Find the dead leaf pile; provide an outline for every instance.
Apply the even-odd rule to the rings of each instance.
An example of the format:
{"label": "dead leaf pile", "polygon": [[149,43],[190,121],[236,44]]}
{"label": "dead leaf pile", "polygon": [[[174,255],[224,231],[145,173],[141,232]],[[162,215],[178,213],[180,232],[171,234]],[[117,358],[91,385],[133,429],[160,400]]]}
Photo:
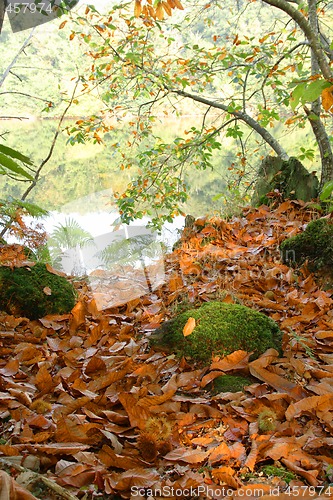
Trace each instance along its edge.
{"label": "dead leaf pile", "polygon": [[[248,209],[228,222],[215,218],[194,227],[166,262],[166,283],[154,292],[116,308],[99,311],[86,285],[81,283],[81,298],[70,315],[45,317],[37,322],[6,315],[0,315],[1,344],[0,381],[0,464],[15,479],[34,494],[37,480],[21,478],[32,468],[54,485],[37,498],[71,498],[133,498],[140,494],[145,498],[206,498],[276,496],[320,497],[333,479],[333,346],[333,317],[331,291],[321,290],[307,269],[293,270],[281,263],[278,246],[282,240],[302,230],[315,215],[305,203],[285,202],[277,208]],[[191,361],[151,350],[148,345],[149,333],[175,312],[176,305],[185,301],[193,304],[214,299],[229,302],[239,301],[268,315],[276,321],[284,333],[284,357],[271,349],[255,361],[249,362],[249,353],[238,351],[222,359],[213,358],[209,369],[194,365]],[[217,377],[226,373],[250,374],[256,381],[242,392],[211,395],[208,384]],[[260,470],[268,463],[291,474],[288,482],[278,475],[267,476]],[[183,335],[190,335],[196,324],[190,320]],[[1,487],[15,488],[3,475]]]}

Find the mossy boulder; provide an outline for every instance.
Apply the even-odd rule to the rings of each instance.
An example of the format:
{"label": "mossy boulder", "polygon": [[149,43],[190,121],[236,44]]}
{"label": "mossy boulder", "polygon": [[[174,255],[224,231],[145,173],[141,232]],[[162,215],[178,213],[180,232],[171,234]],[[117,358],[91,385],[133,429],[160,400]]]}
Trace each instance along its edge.
{"label": "mossy boulder", "polygon": [[11,269],[10,267],[4,266],[0,266],[0,309],[12,314],[24,316],[30,319],[37,319],[49,314],[61,314],[70,312],[74,306],[76,301],[76,293],[72,284],[64,277],[49,272],[45,264],[38,263],[31,267],[19,267]]}
{"label": "mossy boulder", "polygon": [[269,204],[271,200],[266,195],[274,190],[278,190],[284,199],[299,199],[305,201],[309,201],[318,196],[319,184],[318,178],[307,170],[298,159],[291,157],[289,160],[285,161],[277,157],[267,156],[261,163],[258,173],[257,181],[254,188],[254,192],[251,203],[254,207],[263,204]]}
{"label": "mossy boulder", "polygon": [[307,259],[309,262],[309,270],[316,271],[325,268],[331,271],[333,263],[333,219],[329,218],[322,218],[313,221],[308,224],[304,232],[287,239],[282,242],[280,246],[281,254],[283,262],[292,265],[302,265]]}
{"label": "mossy boulder", "polygon": [[[263,314],[244,306],[236,304],[228,304],[220,302],[209,302],[196,309],[191,309],[164,323],[150,336],[150,344],[181,356],[189,357],[199,362],[209,363],[213,354],[223,356],[240,349],[253,352],[252,359],[257,357],[269,348],[274,348],[280,351],[282,335],[277,324],[271,319]],[[192,333],[184,338],[183,328],[190,317],[195,319],[196,325]]]}

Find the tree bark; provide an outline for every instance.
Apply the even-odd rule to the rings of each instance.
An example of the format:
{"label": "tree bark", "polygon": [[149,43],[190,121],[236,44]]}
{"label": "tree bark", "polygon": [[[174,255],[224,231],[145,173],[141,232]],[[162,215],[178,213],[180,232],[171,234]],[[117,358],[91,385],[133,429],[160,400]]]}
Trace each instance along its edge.
{"label": "tree bark", "polygon": [[[321,100],[319,98],[311,104],[311,114],[305,107],[305,111],[308,117],[312,130],[317,142],[321,159],[321,173],[319,190],[321,190],[324,184],[333,178],[333,153],[329,138],[324,125],[320,118],[321,110]],[[308,0],[308,17],[311,28],[319,43],[320,37],[319,27],[317,13],[317,0]],[[315,51],[311,47],[311,72],[312,76],[316,75],[320,73],[320,68]]]}
{"label": "tree bark", "polygon": [[[317,0],[308,0],[308,19],[298,10],[285,0],[263,0],[264,2],[277,8],[283,11],[291,17],[297,24],[303,32],[311,47],[311,72],[312,76],[317,75],[321,73],[324,78],[329,81],[333,80],[333,74],[330,68],[329,59],[326,55],[321,45],[317,12]],[[304,108],[309,120],[312,130],[317,142],[321,159],[321,167],[320,190],[326,182],[333,179],[333,154],[331,145],[324,125],[320,118],[321,110],[320,98],[311,104],[311,110]]]}

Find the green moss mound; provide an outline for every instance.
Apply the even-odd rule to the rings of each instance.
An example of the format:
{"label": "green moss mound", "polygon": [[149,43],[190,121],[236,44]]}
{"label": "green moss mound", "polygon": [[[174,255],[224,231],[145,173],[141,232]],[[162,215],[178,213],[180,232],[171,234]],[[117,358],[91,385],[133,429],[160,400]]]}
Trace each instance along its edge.
{"label": "green moss mound", "polygon": [[213,395],[223,392],[234,392],[243,391],[245,386],[251,385],[255,380],[248,377],[237,375],[223,375],[216,378],[212,383],[210,390]]}
{"label": "green moss mound", "polygon": [[302,265],[307,260],[309,260],[309,268],[314,271],[324,268],[331,268],[333,264],[333,219],[322,218],[317,220],[310,222],[303,233],[287,239],[280,245],[281,252],[284,263]]}
{"label": "green moss mound", "polygon": [[[213,354],[224,356],[241,349],[249,352],[253,352],[252,359],[256,358],[269,348],[274,348],[280,351],[282,336],[277,324],[271,319],[263,314],[244,306],[236,304],[228,304],[220,302],[209,302],[196,309],[191,309],[164,323],[150,336],[150,344],[171,352],[188,357],[200,362],[209,363]],[[196,327],[189,336],[184,337],[183,329],[190,316],[196,320]]]}
{"label": "green moss mound", "polygon": [[0,267],[0,309],[12,314],[24,316],[30,319],[37,319],[43,317],[48,314],[61,314],[70,312],[74,306],[76,301],[76,293],[73,285],[69,282],[64,277],[53,274],[48,271],[45,264],[38,263],[31,267],[24,267],[12,269],[4,266]]}

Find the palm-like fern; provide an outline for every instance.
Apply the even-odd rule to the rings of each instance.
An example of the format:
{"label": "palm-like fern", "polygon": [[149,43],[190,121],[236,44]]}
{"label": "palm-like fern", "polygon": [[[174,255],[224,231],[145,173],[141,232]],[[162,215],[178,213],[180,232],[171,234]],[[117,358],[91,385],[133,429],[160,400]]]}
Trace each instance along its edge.
{"label": "palm-like fern", "polygon": [[65,219],[65,224],[60,224],[56,226],[49,239],[48,243],[50,247],[56,247],[62,250],[70,249],[78,246],[82,248],[93,241],[93,238],[91,234],[80,226],[76,220],[71,218],[67,218],[69,219]]}
{"label": "palm-like fern", "polygon": [[[59,224],[54,230],[48,240],[48,251],[53,266],[57,268],[62,268],[62,258],[67,251],[73,249],[82,248],[87,245],[93,243],[93,238],[91,234],[80,226],[78,222],[75,219],[69,218],[65,220],[65,224]],[[72,272],[75,273],[76,265],[76,257],[74,257],[72,262],[73,266]]]}

